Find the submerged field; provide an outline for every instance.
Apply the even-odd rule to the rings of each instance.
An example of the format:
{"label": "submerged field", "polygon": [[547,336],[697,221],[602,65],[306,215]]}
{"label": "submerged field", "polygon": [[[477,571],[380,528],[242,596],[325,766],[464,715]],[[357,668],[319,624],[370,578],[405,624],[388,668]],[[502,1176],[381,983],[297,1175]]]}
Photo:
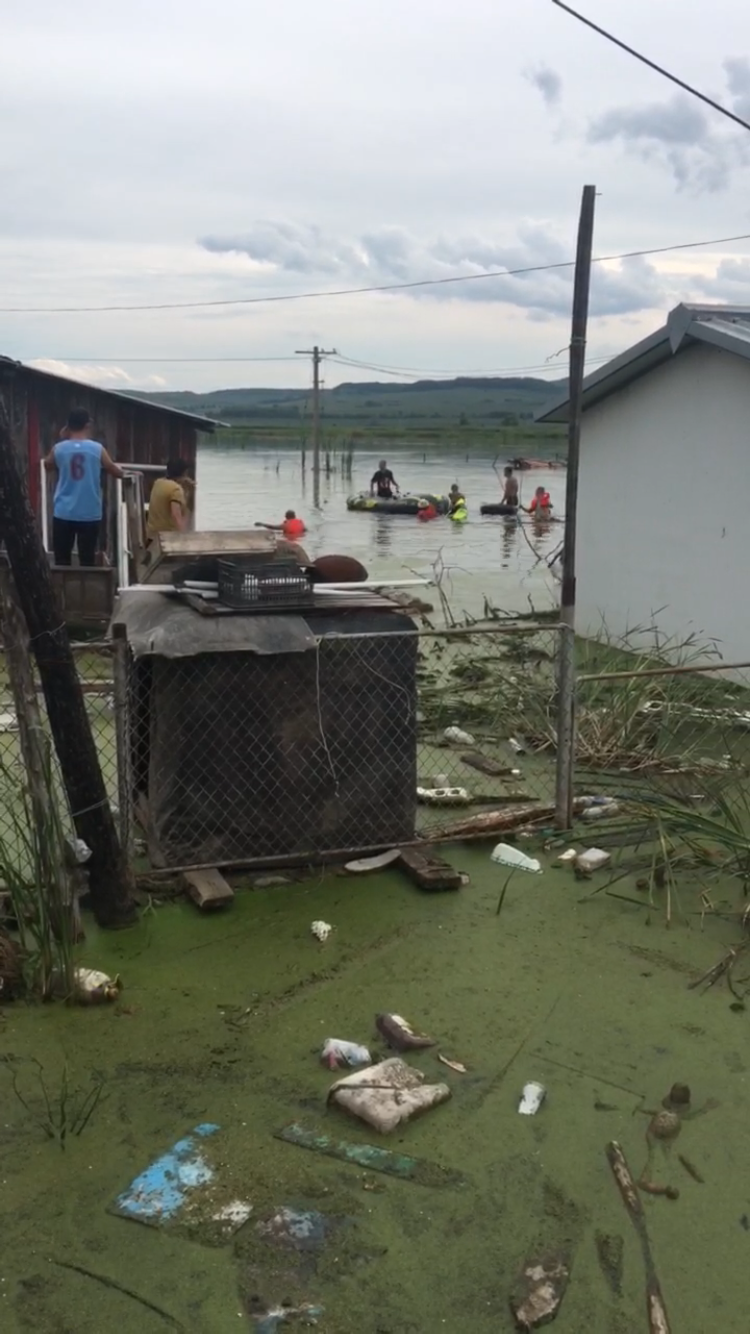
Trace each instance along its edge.
{"label": "submerged field", "polygon": [[[749,1068],[744,1014],[721,983],[705,994],[686,987],[738,940],[738,919],[700,918],[698,902],[686,886],[682,917],[667,931],[659,895],[653,911],[600,894],[581,900],[608,878],[582,885],[543,854],[544,875],[512,878],[499,918],[494,911],[507,874],[489,861],[489,845],[450,853],[472,883],[457,894],[423,896],[396,871],[359,879],[330,875],[294,885],[241,892],[227,913],[205,918],[185,904],[157,907],[127,934],[102,935],[89,925],[84,962],[122,974],[125,989],[114,1007],[79,1011],[59,1005],[6,1005],[0,1021],[2,1328],[9,1331],[187,1330],[209,1334],[260,1326],[252,1314],[284,1301],[323,1306],[317,1327],[325,1334],[512,1330],[508,1298],[521,1262],[537,1247],[567,1242],[574,1250],[571,1282],[555,1327],[563,1333],[629,1334],[647,1328],[641,1253],[603,1154],[607,1141],[617,1138],[637,1175],[645,1161],[647,1117],[676,1080],[690,1084],[694,1108],[718,1104],[685,1125],[676,1148],[656,1158],[652,1175],[679,1188],[679,1200],[643,1196],[656,1262],[674,1331],[743,1330],[750,1191],[743,1165]],[[469,1067],[465,1076],[438,1064],[434,1050],[408,1058],[432,1079],[450,1082],[453,1099],[384,1140],[325,1105],[332,1076],[317,1060],[322,1040],[329,1035],[378,1044],[372,1021],[380,1009],[396,1010],[438,1038],[440,1051]],[[194,1126],[206,1120],[222,1126],[219,1174],[229,1191],[254,1204],[252,1217],[226,1245],[210,1246],[114,1216],[107,1209],[132,1178]],[[465,1186],[431,1187],[378,1175],[277,1141],[273,1133],[290,1120],[351,1141],[377,1142],[464,1174]],[[104,1080],[104,1094],[84,1132],[61,1147],[35,1121],[45,1115],[37,1061],[54,1105],[66,1062],[71,1084],[87,1087],[94,1071]],[[257,1225],[283,1205],[316,1209],[340,1221],[320,1251],[290,1251],[261,1236]],[[543,1081],[548,1099],[534,1119],[517,1115],[518,1093],[529,1078]],[[596,1234],[622,1241],[622,1278],[599,1267]],[[739,886],[729,881],[713,889],[719,911],[741,906]],[[335,926],[324,946],[309,933],[315,917]],[[699,1168],[703,1185],[686,1174],[677,1151]],[[12,1091],[13,1071],[31,1114]],[[627,880],[617,890],[639,897]]]}

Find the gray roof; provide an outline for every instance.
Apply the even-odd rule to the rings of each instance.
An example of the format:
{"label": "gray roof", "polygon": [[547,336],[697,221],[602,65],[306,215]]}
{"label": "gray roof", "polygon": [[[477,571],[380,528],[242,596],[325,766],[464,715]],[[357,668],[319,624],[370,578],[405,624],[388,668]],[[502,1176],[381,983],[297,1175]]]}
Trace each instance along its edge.
{"label": "gray roof", "polygon": [[0,354],[0,366],[4,365],[32,375],[61,382],[89,392],[97,392],[127,403],[132,406],[139,405],[148,409],[165,413],[190,422],[196,429],[212,432],[218,427],[227,425],[219,420],[204,417],[138,396],[76,380],[33,366],[28,365],[12,358]]}
{"label": "gray roof", "polygon": [[[711,305],[681,304],[671,311],[664,326],[586,377],[583,390],[583,407],[584,411],[667,361],[686,347],[696,343],[706,344],[750,360],[750,306],[738,307]],[[546,423],[567,423],[569,400],[567,394],[537,416],[536,421]]]}

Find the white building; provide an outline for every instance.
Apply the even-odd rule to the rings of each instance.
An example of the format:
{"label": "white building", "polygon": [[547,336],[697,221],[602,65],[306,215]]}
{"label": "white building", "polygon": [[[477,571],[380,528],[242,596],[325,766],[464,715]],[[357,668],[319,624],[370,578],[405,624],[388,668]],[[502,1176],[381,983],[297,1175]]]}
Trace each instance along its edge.
{"label": "white building", "polygon": [[[671,312],[664,327],[587,377],[584,384],[577,537],[577,630],[587,636],[606,630],[617,638],[653,625],[677,644],[694,635],[702,645],[715,644],[725,661],[750,662],[750,308],[680,305]],[[540,417],[541,422],[567,422],[569,401],[562,400]]]}

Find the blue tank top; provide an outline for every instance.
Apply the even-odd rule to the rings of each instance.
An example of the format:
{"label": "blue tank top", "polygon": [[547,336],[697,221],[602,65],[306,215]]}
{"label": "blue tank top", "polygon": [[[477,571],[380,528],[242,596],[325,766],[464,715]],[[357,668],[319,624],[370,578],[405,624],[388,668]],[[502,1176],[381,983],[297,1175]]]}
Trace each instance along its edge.
{"label": "blue tank top", "polygon": [[59,441],[54,448],[54,456],[59,478],[55,489],[53,514],[55,518],[76,522],[95,522],[101,520],[102,512],[101,462],[103,447],[100,442],[86,439]]}

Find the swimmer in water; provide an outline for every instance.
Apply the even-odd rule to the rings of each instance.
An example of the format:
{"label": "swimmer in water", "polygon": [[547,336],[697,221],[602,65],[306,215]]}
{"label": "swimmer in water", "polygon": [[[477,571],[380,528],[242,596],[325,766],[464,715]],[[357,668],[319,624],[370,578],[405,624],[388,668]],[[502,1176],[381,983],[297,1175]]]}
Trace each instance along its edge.
{"label": "swimmer in water", "polygon": [[296,512],[290,509],[286,511],[284,521],[280,524],[272,524],[256,522],[255,526],[270,531],[282,532],[285,537],[293,541],[304,535],[306,531],[305,523],[296,516]]}

